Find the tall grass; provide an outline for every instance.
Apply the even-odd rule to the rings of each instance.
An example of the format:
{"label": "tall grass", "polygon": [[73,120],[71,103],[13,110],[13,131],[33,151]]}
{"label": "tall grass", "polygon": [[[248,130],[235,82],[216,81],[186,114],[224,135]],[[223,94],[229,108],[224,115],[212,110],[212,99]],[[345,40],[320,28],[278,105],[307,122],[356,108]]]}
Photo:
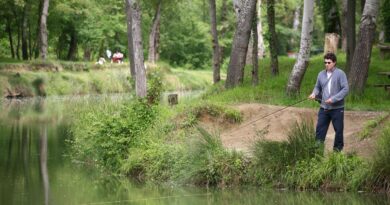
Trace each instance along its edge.
{"label": "tall grass", "polygon": [[265,185],[270,184],[274,186],[285,186],[297,189],[314,189],[337,190],[355,190],[363,187],[365,183],[365,179],[368,175],[368,164],[356,156],[350,155],[346,155],[342,153],[333,153],[323,157],[323,147],[315,145],[315,134],[312,122],[308,121],[294,124],[289,133],[288,140],[284,142],[260,141],[257,142],[254,149],[254,176],[259,184]]}
{"label": "tall grass", "polygon": [[342,153],[333,153],[325,157],[317,156],[310,159],[299,161],[295,166],[289,167],[284,176],[285,181],[288,186],[298,189],[309,189],[342,190],[356,190],[361,188],[368,173],[368,168],[367,163],[365,163],[359,158],[355,156],[349,156]]}
{"label": "tall grass", "polygon": [[385,125],[385,127],[379,138],[377,145],[376,156],[375,154],[373,162],[372,166],[371,175],[372,178],[371,181],[372,186],[377,189],[381,189],[390,192],[390,120],[388,120]]}
{"label": "tall grass", "polygon": [[180,163],[175,166],[175,171],[177,172],[176,179],[181,182],[209,186],[216,186],[223,187],[242,184],[245,178],[245,173],[247,168],[248,162],[242,153],[228,150],[224,148],[218,136],[212,135],[201,128],[198,128],[199,134],[199,138],[195,138],[190,143],[186,145],[186,150]]}
{"label": "tall grass", "polygon": [[286,172],[290,166],[295,166],[296,163],[302,160],[310,159],[316,155],[315,133],[312,125],[313,123],[308,120],[301,122],[300,124],[296,122],[289,132],[287,141],[280,142],[260,140],[256,142],[253,151],[255,171],[255,176],[258,180],[259,185],[273,182],[280,183],[282,182],[282,173]]}

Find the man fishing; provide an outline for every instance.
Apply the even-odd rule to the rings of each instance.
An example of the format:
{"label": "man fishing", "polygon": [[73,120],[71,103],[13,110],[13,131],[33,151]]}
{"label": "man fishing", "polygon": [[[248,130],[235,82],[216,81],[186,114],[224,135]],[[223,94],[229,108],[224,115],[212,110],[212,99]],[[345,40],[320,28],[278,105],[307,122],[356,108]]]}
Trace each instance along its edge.
{"label": "man fishing", "polygon": [[318,114],[318,119],[316,129],[316,139],[317,143],[322,144],[324,143],[330,122],[332,122],[335,132],[335,137],[333,149],[335,151],[341,151],[344,146],[343,134],[344,126],[344,99],[348,93],[349,89],[346,74],[340,69],[336,67],[337,59],[335,53],[327,53],[324,57],[325,70],[322,70],[318,75],[316,83],[312,93],[309,95],[309,99],[314,99],[320,101],[320,108]]}

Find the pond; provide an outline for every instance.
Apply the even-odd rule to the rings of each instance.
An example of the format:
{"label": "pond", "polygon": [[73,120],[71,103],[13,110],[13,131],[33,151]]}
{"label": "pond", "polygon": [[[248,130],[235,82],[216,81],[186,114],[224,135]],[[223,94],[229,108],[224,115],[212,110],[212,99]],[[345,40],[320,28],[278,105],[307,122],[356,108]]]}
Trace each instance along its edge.
{"label": "pond", "polygon": [[58,205],[65,204],[192,204],[305,204],[385,204],[389,200],[385,195],[362,193],[332,193],[310,192],[296,192],[281,190],[272,190],[253,187],[246,187],[227,189],[211,189],[191,187],[181,187],[165,185],[161,186],[150,184],[140,184],[132,182],[126,178],[119,178],[105,175],[97,170],[72,161],[68,151],[67,140],[71,137],[68,131],[69,125],[72,119],[68,114],[69,110],[91,104],[118,103],[125,100],[130,100],[128,95],[118,94],[103,96],[49,97],[45,99],[38,98],[23,100],[3,100],[0,104],[0,205],[27,204],[54,204]]}

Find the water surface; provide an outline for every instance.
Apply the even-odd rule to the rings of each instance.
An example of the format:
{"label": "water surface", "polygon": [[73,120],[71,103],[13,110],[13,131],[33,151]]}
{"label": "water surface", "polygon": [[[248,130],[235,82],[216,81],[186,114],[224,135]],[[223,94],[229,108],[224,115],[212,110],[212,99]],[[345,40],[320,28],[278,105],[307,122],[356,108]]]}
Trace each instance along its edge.
{"label": "water surface", "polygon": [[68,204],[176,204],[184,205],[201,204],[320,204],[386,204],[388,200],[386,196],[378,194],[358,193],[331,193],[309,192],[298,192],[274,190],[266,190],[254,187],[227,189],[208,189],[204,188],[148,185],[135,183],[126,178],[120,178],[109,176],[95,169],[85,166],[81,163],[72,162],[69,156],[67,141],[71,137],[68,130],[71,119],[70,110],[84,106],[112,103],[118,104],[126,100],[132,100],[128,95],[119,94],[105,96],[51,97],[44,99],[39,98],[23,100],[3,100],[0,104],[0,205],[27,204],[51,204],[55,205]]}

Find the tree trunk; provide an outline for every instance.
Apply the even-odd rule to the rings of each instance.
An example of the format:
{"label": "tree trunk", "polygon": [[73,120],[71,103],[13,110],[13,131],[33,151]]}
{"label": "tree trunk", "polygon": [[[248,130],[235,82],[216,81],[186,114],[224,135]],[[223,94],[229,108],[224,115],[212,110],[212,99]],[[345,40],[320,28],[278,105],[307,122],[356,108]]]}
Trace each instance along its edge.
{"label": "tree trunk", "polygon": [[46,60],[47,56],[48,40],[47,24],[47,20],[49,4],[49,0],[44,0],[43,4],[42,13],[40,20],[40,30],[39,34],[40,40],[40,50],[41,58],[42,60]]}
{"label": "tree trunk", "polygon": [[34,58],[37,59],[39,57],[40,53],[40,49],[41,45],[40,40],[41,42],[40,29],[40,24],[42,15],[43,5],[43,1],[46,1],[44,0],[39,0],[38,13],[38,17],[36,31],[36,37],[35,42],[33,47],[34,53]]}
{"label": "tree trunk", "polygon": [[17,25],[18,29],[17,41],[16,54],[18,60],[22,59],[20,58],[20,54],[19,50],[20,52],[21,37],[21,32],[22,28],[21,30],[21,25]]}
{"label": "tree trunk", "polygon": [[12,58],[15,58],[15,54],[13,46],[12,32],[11,27],[11,23],[9,18],[7,18],[6,33],[7,31],[10,45],[11,54]]}
{"label": "tree trunk", "polygon": [[[226,23],[227,17],[227,11],[228,9],[226,0],[222,0],[222,4],[220,12],[220,23],[222,26],[219,33],[221,38],[222,38],[225,36],[226,32],[228,29],[227,21]],[[224,52],[224,48],[226,48],[222,45],[219,45],[219,52],[218,50],[219,56],[219,63],[221,66],[223,62]]]}
{"label": "tree trunk", "polygon": [[269,32],[270,32],[269,43],[270,50],[271,66],[272,75],[276,76],[279,72],[278,65],[278,57],[277,42],[278,44],[277,36],[275,28],[275,11],[274,7],[275,1],[273,0],[267,0],[267,13]]}
{"label": "tree trunk", "polygon": [[23,11],[22,28],[22,56],[23,60],[28,60],[28,15],[29,17],[28,12],[29,2],[25,2],[25,5]]}
{"label": "tree trunk", "polygon": [[[84,51],[83,58],[84,61],[91,61],[91,56],[92,50],[89,46],[85,46],[87,47],[84,47]],[[100,54],[98,58],[102,57],[100,56]]]}
{"label": "tree trunk", "polygon": [[341,34],[342,42],[342,50],[345,52],[347,52],[347,29],[348,22],[347,17],[348,13],[348,1],[350,0],[342,0],[342,5],[341,22]]}
{"label": "tree trunk", "polygon": [[252,74],[252,85],[254,86],[258,85],[259,81],[258,70],[258,33],[257,28],[258,24],[257,13],[256,8],[255,10],[252,22],[252,34],[253,44],[252,49],[253,47],[252,54],[252,63],[253,67]]}
{"label": "tree trunk", "polygon": [[346,18],[347,18],[346,35],[347,42],[346,57],[346,67],[345,69],[348,74],[349,71],[352,63],[355,47],[356,40],[355,37],[356,36],[355,23],[356,4],[355,0],[348,0],[347,6],[348,10]]}
{"label": "tree trunk", "polygon": [[383,29],[380,33],[380,42],[390,42],[390,11],[389,13],[390,7],[390,0],[383,0],[381,6],[381,13],[383,25]]}
{"label": "tree trunk", "polygon": [[20,17],[15,9],[12,10],[14,18],[16,23],[17,31],[17,37],[16,48],[15,53],[18,60],[20,60],[20,55],[19,51],[20,45],[21,33],[22,21]]}
{"label": "tree trunk", "polygon": [[133,57],[134,51],[133,46],[132,27],[133,23],[132,25],[131,10],[130,5],[128,0],[125,0],[126,4],[126,12],[125,10],[126,15],[127,27],[128,45],[128,53],[130,64],[130,72],[133,79],[135,80],[136,76],[135,72],[134,55]]}
{"label": "tree trunk", "polygon": [[39,141],[40,147],[40,156],[39,154],[40,169],[42,180],[44,195],[44,199],[45,203],[43,204],[48,205],[49,203],[49,177],[47,165],[48,151],[48,146],[47,129],[45,124],[44,126],[40,128],[40,137]]}
{"label": "tree trunk", "polygon": [[28,53],[30,61],[32,58],[32,43],[33,43],[32,39],[31,24],[29,19],[28,21]]}
{"label": "tree trunk", "polygon": [[252,54],[253,56],[253,44],[254,46],[252,36],[253,36],[252,31],[253,33],[253,29],[252,28],[249,41],[248,46],[246,57],[246,59],[245,64],[248,65],[253,65],[252,63],[253,59]]}
{"label": "tree trunk", "polygon": [[156,9],[156,12],[153,21],[149,37],[149,46],[148,61],[154,64],[158,59],[158,55],[159,37],[160,33],[159,32],[160,25],[161,9],[162,0],[160,0]]}
{"label": "tree trunk", "polygon": [[258,0],[257,13],[257,27],[258,45],[258,58],[262,59],[265,55],[265,51],[264,40],[262,32],[263,32],[262,27],[261,7],[262,0]]}
{"label": "tree trunk", "polygon": [[324,49],[324,54],[329,53],[337,53],[338,44],[339,40],[339,35],[336,33],[327,33],[325,34]]}
{"label": "tree trunk", "polygon": [[238,20],[240,12],[240,11],[242,7],[243,2],[241,2],[246,0],[233,0],[233,5],[237,20]]}
{"label": "tree trunk", "polygon": [[215,0],[209,0],[210,18],[210,22],[212,39],[213,57],[213,81],[214,83],[218,83],[220,80],[220,56],[219,51],[220,51],[219,47],[218,38],[217,28],[216,11],[216,4]]}
{"label": "tree trunk", "polygon": [[367,0],[362,0],[360,1],[361,9],[361,13],[363,14],[366,1]]}
{"label": "tree trunk", "polygon": [[70,37],[69,48],[67,58],[67,60],[76,60],[77,48],[78,41],[77,36],[77,32],[73,25],[72,27],[71,25],[70,33]]}
{"label": "tree trunk", "polygon": [[337,7],[337,4],[335,0],[321,0],[322,6],[321,6],[323,18],[324,26],[324,33],[336,33],[340,35],[341,31],[340,19],[339,14]]}
{"label": "tree trunk", "polygon": [[[297,33],[299,32],[300,18],[301,5],[298,5],[295,9],[294,13],[293,26],[293,31]],[[290,43],[291,46],[288,47],[290,47],[289,51],[293,50],[293,47],[294,49],[296,45],[296,41],[295,38],[291,38]]]}
{"label": "tree trunk", "polygon": [[293,27],[293,31],[296,31],[297,32],[299,28],[300,22],[300,15],[301,5],[298,5],[295,9],[294,14]]}
{"label": "tree trunk", "polygon": [[253,15],[256,8],[256,0],[247,0],[244,2],[242,2],[242,6],[239,10],[239,14],[237,20],[235,35],[234,36],[232,50],[229,63],[227,77],[225,87],[230,88],[234,87],[239,84],[243,82],[243,75],[246,57],[246,53],[248,48],[248,44],[250,36],[252,24]]}
{"label": "tree trunk", "polygon": [[368,71],[370,63],[372,48],[375,37],[375,32],[378,12],[379,4],[379,0],[367,0],[365,4],[363,14],[360,22],[360,33],[354,54],[350,72],[349,75],[349,80],[350,90],[358,94],[363,94],[368,75]]}
{"label": "tree trunk", "polygon": [[312,39],[313,28],[314,16],[314,1],[310,0],[304,0],[304,7],[302,23],[302,27],[300,47],[299,55],[291,73],[289,78],[286,91],[289,96],[297,94],[300,90],[301,83],[308,65],[310,57],[310,50]]}
{"label": "tree trunk", "polygon": [[144,60],[142,42],[141,19],[141,11],[140,7],[139,0],[127,0],[129,7],[129,12],[131,16],[130,24],[132,29],[131,33],[132,43],[133,50],[132,55],[134,63],[135,70],[136,90],[136,95],[141,98],[146,97],[147,91],[146,74],[144,64]]}

